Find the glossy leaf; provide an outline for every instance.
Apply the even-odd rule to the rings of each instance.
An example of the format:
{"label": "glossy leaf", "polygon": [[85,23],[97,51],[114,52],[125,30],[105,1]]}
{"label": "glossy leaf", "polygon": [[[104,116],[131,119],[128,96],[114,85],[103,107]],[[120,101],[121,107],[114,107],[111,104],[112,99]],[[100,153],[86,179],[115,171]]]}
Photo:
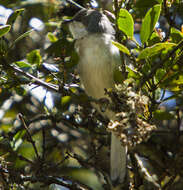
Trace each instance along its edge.
{"label": "glossy leaf", "polygon": [[154,29],[155,26],[159,18],[161,9],[161,5],[160,4],[156,4],[158,5],[153,6],[147,13],[145,16],[144,20],[143,20],[140,32],[140,38],[143,45],[149,38]]}
{"label": "glossy leaf", "polygon": [[115,45],[119,50],[128,55],[130,55],[130,50],[129,52],[128,48],[121,44],[117,42],[113,41],[112,40],[113,45]]}
{"label": "glossy leaf", "polygon": [[10,31],[11,27],[10,25],[4,25],[0,26],[0,37],[4,36],[4,35]]}
{"label": "glossy leaf", "polygon": [[138,57],[138,59],[145,59],[151,57],[160,53],[165,49],[167,50],[171,49],[171,48],[176,46],[176,44],[174,43],[170,43],[167,42],[163,43],[157,43],[154,45],[150,47],[148,47],[141,51],[141,52]]}
{"label": "glossy leaf", "polygon": [[130,13],[125,9],[120,9],[119,15],[117,21],[118,26],[121,31],[125,33],[123,34],[126,34],[128,37],[133,38],[134,28],[134,22],[132,17]]}

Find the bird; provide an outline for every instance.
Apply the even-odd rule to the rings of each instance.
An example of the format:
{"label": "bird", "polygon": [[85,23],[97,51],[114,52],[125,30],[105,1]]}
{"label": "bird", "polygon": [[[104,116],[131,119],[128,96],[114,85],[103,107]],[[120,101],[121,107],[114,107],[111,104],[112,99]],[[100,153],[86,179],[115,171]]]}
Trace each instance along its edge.
{"label": "bird", "polygon": [[[119,49],[111,42],[115,40],[115,32],[114,28],[112,24],[104,13],[100,11],[92,9],[87,9],[83,8],[77,13],[73,17],[69,22],[69,28],[70,32],[75,40],[75,49],[79,57],[79,62],[77,67],[81,82],[87,95],[92,97],[96,99],[107,98],[107,96],[104,89],[115,88],[114,73],[116,69],[118,69],[121,64],[121,61]],[[111,181],[115,184],[123,184],[126,177],[126,167],[127,163],[126,154],[126,147],[122,145],[118,137],[112,132],[111,137],[110,162],[110,173]],[[97,105],[94,105],[95,108],[99,110],[102,115],[110,120],[115,120],[115,113],[109,110],[102,113],[101,112]]]}

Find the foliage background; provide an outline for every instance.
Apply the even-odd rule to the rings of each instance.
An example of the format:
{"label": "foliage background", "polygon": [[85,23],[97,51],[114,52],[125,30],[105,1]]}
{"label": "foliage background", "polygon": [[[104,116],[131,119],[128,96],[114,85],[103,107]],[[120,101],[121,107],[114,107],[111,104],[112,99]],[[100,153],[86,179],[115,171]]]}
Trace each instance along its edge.
{"label": "foliage background", "polygon": [[[68,2],[53,0],[5,0],[0,0],[0,7],[0,133],[0,189],[35,189],[110,189],[109,168],[110,133],[106,129],[108,122],[90,107],[91,98],[87,96],[80,87],[79,78],[76,71],[76,66],[78,58],[74,51],[74,42],[66,26],[61,22],[65,19],[70,18],[78,11],[77,7]],[[112,11],[111,4],[106,1],[98,1],[98,5],[113,12],[117,19],[112,21],[116,24],[118,47],[131,61],[133,67],[126,65],[124,71],[117,73],[117,80],[121,83],[126,82],[128,87],[135,86],[136,93],[146,95],[150,101],[145,105],[146,116],[143,112],[143,120],[149,124],[156,125],[157,130],[153,131],[149,139],[129,148],[128,156],[129,160],[128,166],[129,180],[126,189],[183,189],[183,171],[182,164],[183,158],[182,141],[182,99],[183,71],[182,67],[183,29],[181,25],[183,16],[183,2],[179,0],[124,0],[118,2],[114,0],[115,11]],[[76,2],[85,7],[91,6],[92,2],[80,0]],[[120,90],[113,104],[121,107]],[[30,22],[32,18],[40,19],[35,23],[41,23],[39,28]],[[133,35],[137,38],[137,42],[133,39]],[[127,132],[133,130],[133,125]],[[120,107],[118,112],[123,111]],[[157,20],[159,24],[155,26]],[[114,99],[114,95],[109,96]]]}

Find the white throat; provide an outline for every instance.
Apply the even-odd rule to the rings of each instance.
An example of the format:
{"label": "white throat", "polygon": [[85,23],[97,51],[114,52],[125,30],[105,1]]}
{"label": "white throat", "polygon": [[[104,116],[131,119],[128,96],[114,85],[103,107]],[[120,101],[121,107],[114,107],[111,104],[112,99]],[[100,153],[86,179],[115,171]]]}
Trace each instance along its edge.
{"label": "white throat", "polygon": [[69,24],[69,29],[71,33],[75,40],[76,39],[80,39],[87,35],[88,33],[85,26],[80,22],[74,21]]}

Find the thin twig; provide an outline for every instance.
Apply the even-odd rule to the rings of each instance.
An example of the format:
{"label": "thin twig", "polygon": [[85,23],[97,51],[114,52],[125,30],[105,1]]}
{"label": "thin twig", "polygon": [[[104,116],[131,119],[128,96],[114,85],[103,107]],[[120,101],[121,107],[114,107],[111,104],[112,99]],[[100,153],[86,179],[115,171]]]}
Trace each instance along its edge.
{"label": "thin twig", "polygon": [[18,116],[22,123],[24,128],[25,128],[26,131],[29,139],[28,139],[30,143],[31,143],[33,147],[35,152],[38,159],[40,158],[36,147],[35,144],[35,142],[33,140],[28,128],[28,126],[27,126],[25,121],[23,115],[19,113]]}
{"label": "thin twig", "polygon": [[33,83],[36,84],[40,85],[50,90],[57,92],[59,92],[59,89],[57,85],[50,84],[43,81],[34,76],[29,73],[24,72],[24,71],[17,67],[11,66],[9,65],[10,68],[14,71],[18,73],[27,77],[32,80]]}
{"label": "thin twig", "polygon": [[35,164],[30,160],[21,155],[18,155],[18,158],[23,161],[30,163],[31,165]]}
{"label": "thin twig", "polygon": [[67,0],[67,1],[77,7],[77,8],[84,9],[84,7],[83,7],[74,1],[72,0]]}
{"label": "thin twig", "polygon": [[2,65],[3,65],[5,69],[9,69],[16,73],[18,73],[32,80],[31,82],[35,84],[40,85],[52,91],[59,92],[59,88],[58,85],[54,85],[41,80],[29,73],[25,72],[19,68],[11,65],[8,63],[5,57],[1,57],[1,60],[0,61]]}

